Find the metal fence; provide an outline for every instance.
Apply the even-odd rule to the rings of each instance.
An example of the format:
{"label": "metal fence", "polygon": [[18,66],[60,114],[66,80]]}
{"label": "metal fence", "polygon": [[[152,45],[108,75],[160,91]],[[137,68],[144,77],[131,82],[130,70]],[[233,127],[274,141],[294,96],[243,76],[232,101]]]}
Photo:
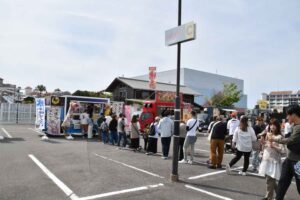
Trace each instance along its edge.
{"label": "metal fence", "polygon": [[8,123],[15,124],[13,123],[26,124],[34,124],[35,122],[36,109],[35,104],[22,104],[18,103],[12,104],[6,103],[2,103],[0,106],[0,123]]}

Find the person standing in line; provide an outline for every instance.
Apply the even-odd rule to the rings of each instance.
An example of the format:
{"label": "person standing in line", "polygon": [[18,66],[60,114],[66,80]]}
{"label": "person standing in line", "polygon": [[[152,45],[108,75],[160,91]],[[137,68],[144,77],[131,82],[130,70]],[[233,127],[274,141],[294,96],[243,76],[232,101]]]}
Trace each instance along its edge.
{"label": "person standing in line", "polygon": [[137,116],[135,115],[133,115],[131,123],[131,130],[130,135],[131,143],[131,147],[134,151],[138,150],[140,145],[139,146],[140,134],[140,128],[138,124]]}
{"label": "person standing in line", "polygon": [[264,149],[263,154],[262,161],[259,168],[259,175],[264,176],[265,176],[266,180],[266,194],[264,198],[261,200],[273,200],[273,194],[277,187],[276,179],[277,180],[279,180],[281,171],[281,156],[284,152],[284,145],[273,142],[269,142],[268,139],[269,137],[273,137],[277,139],[282,139],[280,123],[276,120],[271,124],[270,128],[271,132],[267,133],[267,141],[264,145]]}
{"label": "person standing in line", "polygon": [[88,139],[92,139],[93,135],[93,131],[94,123],[92,118],[88,118],[88,133],[87,137]]}
{"label": "person standing in line", "polygon": [[179,161],[180,161],[184,159],[184,155],[183,148],[184,142],[187,134],[186,125],[184,121],[181,121],[180,126],[180,130],[179,145]]}
{"label": "person standing in line", "polygon": [[248,126],[248,118],[244,115],[241,119],[239,127],[235,130],[233,137],[233,142],[234,148],[236,145],[236,155],[230,162],[226,167],[226,171],[229,175],[231,171],[231,167],[239,161],[242,156],[244,156],[244,161],[243,168],[242,172],[238,173],[244,176],[245,176],[248,168],[249,166],[249,160],[252,149],[252,142],[256,141],[257,139],[254,132],[253,128]]}
{"label": "person standing in line", "polygon": [[159,121],[158,128],[158,129],[161,135],[162,151],[163,154],[162,159],[166,160],[167,158],[168,160],[169,151],[171,140],[171,138],[173,134],[174,129],[174,125],[173,121],[168,117],[168,114],[170,113],[166,112],[164,113],[163,114],[163,118]]}
{"label": "person standing in line", "polygon": [[282,165],[281,175],[279,180],[278,185],[276,192],[276,200],[283,200],[286,193],[291,183],[293,177],[295,177],[298,193],[300,196],[300,105],[290,105],[287,110],[287,119],[290,124],[294,124],[291,136],[287,138],[283,138],[269,137],[269,141],[287,145],[287,157],[284,161]]}
{"label": "person standing in line", "polygon": [[80,118],[81,130],[84,138],[85,135],[87,135],[88,129],[88,124],[89,114],[88,116],[86,109],[84,112],[80,114]]}
{"label": "person standing in line", "polygon": [[232,140],[234,132],[239,125],[240,121],[237,119],[237,115],[234,111],[232,114],[231,112],[231,118],[228,122],[227,125],[227,129],[229,134],[227,138],[226,137],[226,141],[229,141],[231,146],[232,146]]}
{"label": "person standing in line", "polygon": [[106,144],[108,141],[109,127],[106,121],[106,118],[103,118],[103,121],[100,127],[100,128],[102,135],[102,140],[103,144]]}
{"label": "person standing in line", "polygon": [[145,126],[142,136],[143,134],[144,144],[144,150],[147,151],[148,142],[149,138],[150,126],[151,125],[147,124],[146,127]]}
{"label": "person standing in line", "polygon": [[265,129],[265,127],[264,122],[262,117],[257,117],[256,119],[256,123],[253,127],[255,134],[257,138],[257,141],[255,142],[253,142],[253,150],[251,154],[251,158],[252,168],[253,172],[256,173],[259,171],[257,170],[260,164],[260,159],[259,155],[261,151],[261,142],[258,138],[259,138],[259,134],[261,134]]}
{"label": "person standing in line", "polygon": [[[185,141],[183,146],[184,158],[183,160],[179,161],[179,163],[186,163],[193,164],[194,152],[194,146],[196,142],[197,138],[196,133],[197,129],[199,126],[199,122],[196,117],[196,113],[195,111],[191,111],[191,114],[192,118],[188,120],[186,124],[186,128],[187,132]],[[188,162],[187,155],[187,150],[189,147],[190,145],[191,149],[190,159]]]}
{"label": "person standing in line", "polygon": [[101,113],[99,118],[97,120],[98,132],[99,136],[98,134],[99,138],[100,143],[102,140],[102,132],[101,128],[102,122],[103,122],[105,118],[103,113]]}
{"label": "person standing in line", "polygon": [[222,117],[218,116],[217,119],[217,121],[213,126],[211,130],[210,152],[210,157],[211,163],[208,167],[208,168],[213,169],[217,169],[217,168],[221,169],[222,167],[223,156],[224,152],[224,148],[225,138],[227,134],[227,129],[226,122],[224,122],[222,121]]}
{"label": "person standing in line", "polygon": [[157,152],[157,147],[158,133],[159,135],[158,128],[158,124],[160,119],[157,115],[157,117],[155,117],[155,121],[151,123],[150,127],[149,136],[149,142],[146,155],[156,154]]}
{"label": "person standing in line", "polygon": [[124,115],[122,114],[119,115],[117,130],[118,132],[118,146],[120,146],[121,141],[123,138],[123,142],[122,146],[125,147],[126,147],[127,140],[126,136],[125,127],[125,122]]}
{"label": "person standing in line", "polygon": [[110,144],[113,145],[117,144],[118,140],[117,129],[118,124],[117,117],[115,114],[112,117],[112,119],[109,124],[110,136]]}

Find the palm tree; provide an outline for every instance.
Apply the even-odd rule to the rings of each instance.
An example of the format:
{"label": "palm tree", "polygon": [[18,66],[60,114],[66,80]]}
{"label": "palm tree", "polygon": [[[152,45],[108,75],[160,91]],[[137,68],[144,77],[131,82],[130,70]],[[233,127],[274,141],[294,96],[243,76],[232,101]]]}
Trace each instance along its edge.
{"label": "palm tree", "polygon": [[46,91],[46,87],[45,86],[41,84],[42,85],[37,85],[35,89],[37,92],[38,90],[41,95],[42,93],[42,92]]}

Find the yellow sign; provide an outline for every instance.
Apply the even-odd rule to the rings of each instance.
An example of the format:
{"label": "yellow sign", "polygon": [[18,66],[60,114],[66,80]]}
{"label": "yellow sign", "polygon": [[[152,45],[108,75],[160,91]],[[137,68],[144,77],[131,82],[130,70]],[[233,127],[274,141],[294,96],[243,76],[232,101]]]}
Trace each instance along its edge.
{"label": "yellow sign", "polygon": [[259,107],[259,109],[267,109],[268,107],[268,101],[264,100],[258,100],[257,103]]}

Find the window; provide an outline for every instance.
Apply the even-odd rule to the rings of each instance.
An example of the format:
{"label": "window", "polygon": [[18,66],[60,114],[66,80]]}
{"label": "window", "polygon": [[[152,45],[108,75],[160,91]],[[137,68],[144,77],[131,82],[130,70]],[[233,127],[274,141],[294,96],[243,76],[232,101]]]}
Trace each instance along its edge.
{"label": "window", "polygon": [[141,115],[141,119],[142,121],[148,119],[152,119],[153,117],[152,113],[148,112],[143,113]]}

